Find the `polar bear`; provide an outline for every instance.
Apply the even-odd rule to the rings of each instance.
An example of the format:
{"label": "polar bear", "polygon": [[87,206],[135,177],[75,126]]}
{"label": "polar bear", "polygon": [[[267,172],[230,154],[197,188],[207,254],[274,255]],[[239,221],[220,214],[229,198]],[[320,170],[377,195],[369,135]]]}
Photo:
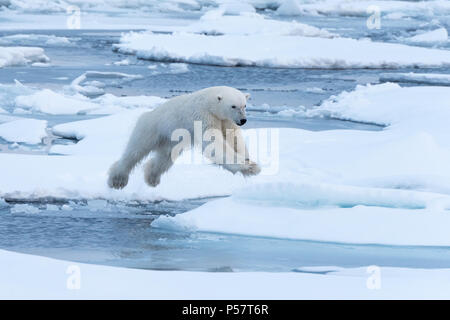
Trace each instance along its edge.
{"label": "polar bear", "polygon": [[[195,124],[201,123],[202,132],[212,129],[220,133],[214,136],[214,143],[223,147],[223,152],[214,152],[203,154],[214,163],[233,173],[240,172],[245,176],[257,175],[260,171],[259,165],[249,159],[247,150],[239,127],[247,122],[245,108],[249,94],[245,94],[238,90],[227,86],[218,86],[204,89],[188,94],[175,97],[154,109],[141,115],[138,120],[132,132],[125,150],[119,160],[112,165],[109,171],[108,185],[112,188],[121,189],[127,185],[129,174],[138,163],[151,152],[155,153],[144,166],[144,177],[147,184],[153,187],[157,186],[160,182],[161,175],[170,169],[179,154],[172,152],[177,141],[173,141],[172,134],[176,129],[184,129],[195,136],[194,130]],[[232,159],[239,159],[231,162],[224,159],[224,154],[232,155]],[[190,146],[201,144],[204,150],[203,142],[196,140]],[[230,131],[234,134],[233,141],[227,138]]]}

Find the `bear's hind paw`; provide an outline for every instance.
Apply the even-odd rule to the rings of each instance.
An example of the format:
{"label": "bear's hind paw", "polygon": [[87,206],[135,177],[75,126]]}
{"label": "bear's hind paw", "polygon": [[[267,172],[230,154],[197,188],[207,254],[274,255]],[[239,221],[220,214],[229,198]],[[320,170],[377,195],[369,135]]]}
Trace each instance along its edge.
{"label": "bear's hind paw", "polygon": [[145,178],[146,183],[150,186],[152,187],[156,187],[160,182],[160,176],[152,175],[146,175]]}

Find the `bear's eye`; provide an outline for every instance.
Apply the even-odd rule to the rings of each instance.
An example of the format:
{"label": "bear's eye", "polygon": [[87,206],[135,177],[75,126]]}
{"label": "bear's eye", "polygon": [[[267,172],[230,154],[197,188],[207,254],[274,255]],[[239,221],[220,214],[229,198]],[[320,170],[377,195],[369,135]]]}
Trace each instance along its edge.
{"label": "bear's eye", "polygon": [[237,107],[233,105],[232,108],[235,109]]}

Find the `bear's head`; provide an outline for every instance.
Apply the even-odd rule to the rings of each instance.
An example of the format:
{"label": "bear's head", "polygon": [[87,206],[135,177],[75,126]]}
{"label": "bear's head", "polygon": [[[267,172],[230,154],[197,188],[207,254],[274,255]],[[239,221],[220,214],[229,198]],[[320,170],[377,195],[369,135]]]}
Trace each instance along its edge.
{"label": "bear's head", "polygon": [[241,126],[245,124],[247,120],[245,108],[246,108],[246,103],[250,96],[251,95],[247,93],[245,94],[238,90],[230,87],[219,87],[215,95],[216,103],[216,108],[214,108],[213,112],[215,116],[222,120],[230,120],[239,126]]}

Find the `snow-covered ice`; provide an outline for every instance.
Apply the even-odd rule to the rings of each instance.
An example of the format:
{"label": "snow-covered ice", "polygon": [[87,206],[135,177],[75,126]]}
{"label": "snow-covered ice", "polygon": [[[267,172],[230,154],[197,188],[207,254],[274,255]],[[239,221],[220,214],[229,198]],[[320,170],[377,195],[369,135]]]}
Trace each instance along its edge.
{"label": "snow-covered ice", "polygon": [[42,48],[34,47],[0,47],[0,68],[5,67],[14,66],[18,66],[35,63],[45,63],[49,62],[49,58],[44,54],[44,50]]}
{"label": "snow-covered ice", "polygon": [[[327,207],[321,208],[302,209],[287,206],[283,203],[269,203],[278,199],[269,199],[270,194],[265,193],[266,201],[250,203],[231,198],[224,199],[211,202],[189,212],[172,217],[159,217],[151,226],[183,231],[200,231],[295,239],[347,243],[434,246],[448,246],[450,242],[447,226],[450,221],[450,216],[448,212],[436,212],[435,214],[423,209],[410,210],[361,205],[348,208]],[[303,188],[299,190],[305,190],[316,199],[310,188]],[[280,190],[289,190],[287,186]],[[298,196],[300,193],[289,192]]]}
{"label": "snow-covered ice", "polygon": [[87,71],[72,81],[69,87],[71,89],[75,92],[82,94],[88,97],[93,97],[98,96],[104,94],[104,90],[101,88],[105,85],[103,83],[95,80],[88,82],[86,80],[91,78],[98,79],[120,79],[123,81],[127,81],[139,79],[143,79],[141,75],[128,74],[119,72],[107,72],[91,71]]}
{"label": "snow-covered ice", "polygon": [[237,35],[253,35],[257,34],[278,35],[304,36],[329,38],[334,37],[332,33],[326,30],[294,21],[291,22],[268,19],[262,15],[254,13],[247,13],[231,16],[227,15],[223,15],[223,11],[218,10],[216,11],[210,11],[200,18],[200,19],[189,26],[180,28],[184,32],[209,34],[210,35],[226,34]]}
{"label": "snow-covered ice", "polygon": [[156,70],[152,72],[152,75],[167,74],[177,74],[186,73],[190,71],[188,64],[184,63],[171,63],[167,64],[165,63],[161,63],[157,65],[150,65],[147,67],[151,70]]}
{"label": "snow-covered ice", "polygon": [[115,49],[121,53],[134,54],[139,58],[160,61],[184,62],[213,65],[232,66],[249,66],[272,67],[301,68],[394,68],[410,66],[423,67],[429,67],[446,66],[450,65],[450,52],[445,50],[422,48],[398,44],[373,42],[368,40],[358,40],[343,38],[336,38],[332,39],[298,36],[250,35],[233,35],[211,36],[187,33],[161,34],[156,34],[149,32],[130,32],[122,36],[120,43],[115,45]]}
{"label": "snow-covered ice", "polygon": [[328,0],[310,1],[288,0],[279,7],[277,12],[284,15],[318,14],[325,15],[358,16],[369,17],[368,9],[370,6],[377,7],[382,14],[402,13],[405,16],[424,16],[447,15],[450,11],[450,3],[445,0],[415,1],[397,1],[375,0]]}
{"label": "snow-covered ice", "polygon": [[69,46],[73,45],[70,39],[66,37],[61,37],[53,35],[37,34],[14,34],[0,37],[0,45],[23,45],[30,46],[28,45],[49,46]]}
{"label": "snow-covered ice", "polygon": [[121,10],[119,9],[130,9],[128,10],[144,8],[147,10],[174,12],[179,12],[183,10],[199,10],[203,1],[189,0],[170,0],[162,2],[153,0],[144,2],[137,0],[128,1],[118,0],[109,1],[101,0],[92,1],[90,0],[65,1],[53,0],[36,0],[32,1],[16,0],[8,0],[9,3],[8,8],[18,12],[49,13],[57,13],[66,12],[67,6],[71,4],[77,5],[82,10],[103,10],[107,12],[116,12]]}
{"label": "snow-covered ice", "polygon": [[[0,281],[2,285],[0,297],[4,299],[319,299],[439,299],[448,298],[448,292],[450,273],[449,269],[412,269],[385,267],[379,269],[381,280],[378,288],[367,284],[372,273],[369,267],[353,268],[339,268],[335,267],[305,268],[299,267],[297,272],[276,273],[272,272],[204,272],[162,271],[130,269],[79,263],[0,250]],[[70,282],[73,272],[80,272],[79,282]]]}
{"label": "snow-covered ice", "polygon": [[130,61],[127,57],[126,59],[123,59],[119,61],[113,62],[114,65],[121,66],[126,66],[130,65]]}
{"label": "snow-covered ice", "polygon": [[295,0],[285,0],[287,1],[283,1],[277,9],[276,12],[278,15],[285,16],[290,16],[299,15],[303,13],[301,5],[299,1]]}
{"label": "snow-covered ice", "polygon": [[443,42],[447,42],[448,40],[448,34],[447,29],[443,27],[441,28],[419,34],[409,38],[405,39],[407,42],[420,43],[430,43]]}
{"label": "snow-covered ice", "polygon": [[38,112],[50,114],[75,114],[89,110],[95,109],[98,106],[90,101],[82,95],[74,96],[66,96],[48,89],[42,89],[44,90],[39,90],[32,94],[28,95],[18,95],[15,101],[15,106],[25,109],[29,109]]}
{"label": "snow-covered ice", "polygon": [[36,144],[41,143],[43,138],[47,136],[46,130],[47,126],[47,120],[25,119],[20,119],[0,124],[0,137],[7,141],[12,142],[21,142],[29,144]]}
{"label": "snow-covered ice", "polygon": [[428,133],[437,132],[445,133],[444,126],[442,126],[443,119],[450,115],[450,92],[449,88],[443,87],[402,87],[397,84],[391,83],[376,85],[358,85],[354,91],[350,92],[344,92],[327,100],[318,107],[312,110],[308,111],[308,115],[325,115],[341,119],[375,123],[385,125],[395,125],[390,128],[390,132],[405,126],[411,127],[411,123],[415,125],[407,131],[418,131],[425,128]]}
{"label": "snow-covered ice", "polygon": [[11,209],[11,213],[20,213],[35,214],[40,212],[40,209],[33,206],[29,204],[15,204]]}
{"label": "snow-covered ice", "polygon": [[98,93],[102,90],[98,83],[91,83],[85,87],[81,85],[86,78],[93,77],[103,77],[110,76],[128,79],[136,79],[141,78],[136,75],[130,75],[119,73],[109,73],[105,74],[96,72],[87,72],[74,80],[69,87],[70,91],[75,91],[75,93],[56,92],[50,89],[35,89],[18,84],[14,85],[5,85],[3,88],[5,97],[9,99],[8,108],[13,114],[17,110],[21,110],[56,115],[66,115],[83,113],[96,114],[109,114],[119,112],[127,109],[142,108],[152,108],[166,100],[155,96],[130,96],[118,97],[111,94],[104,94],[94,99],[90,99],[77,92],[79,91],[85,94],[94,92],[91,88],[96,88]]}
{"label": "snow-covered ice", "polygon": [[120,150],[124,147],[133,126],[139,116],[150,109],[138,108],[129,112],[123,112],[107,117],[101,117],[96,119],[79,121],[72,122],[56,125],[52,130],[55,135],[67,138],[81,140],[77,144],[71,145],[56,145],[52,147],[51,152],[61,154],[77,154],[92,155],[97,154],[102,155],[111,154],[116,155],[120,154]]}

